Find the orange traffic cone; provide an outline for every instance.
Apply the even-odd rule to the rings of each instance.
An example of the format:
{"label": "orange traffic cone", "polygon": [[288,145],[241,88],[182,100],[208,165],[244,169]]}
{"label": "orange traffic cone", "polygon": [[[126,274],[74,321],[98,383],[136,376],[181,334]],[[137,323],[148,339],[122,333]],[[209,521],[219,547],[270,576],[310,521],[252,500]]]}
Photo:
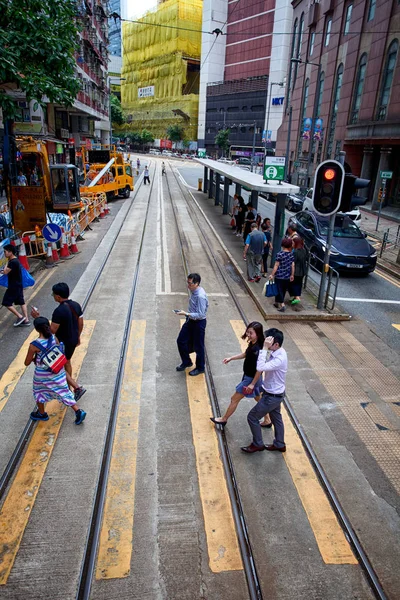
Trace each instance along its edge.
{"label": "orange traffic cone", "polygon": [[104,212],[107,216],[110,212],[110,210],[108,206],[107,201],[105,201],[104,210]]}
{"label": "orange traffic cone", "polygon": [[70,257],[70,253],[66,239],[66,236],[63,228],[61,228],[62,230],[61,246],[60,255],[61,258],[68,258]]}
{"label": "orange traffic cone", "polygon": [[78,253],[79,251],[76,243],[76,239],[74,235],[74,231],[72,229],[71,235],[71,239],[70,252],[73,254]]}
{"label": "orange traffic cone", "polygon": [[25,244],[25,242],[29,242],[29,237],[25,237],[21,239],[21,243],[19,247],[19,253],[18,257],[21,264],[28,272],[29,270],[29,265],[26,253]]}
{"label": "orange traffic cone", "polygon": [[106,214],[105,216],[103,205],[101,205],[100,208],[100,218],[105,218]]}
{"label": "orange traffic cone", "polygon": [[54,262],[55,262],[59,261],[59,257],[57,248],[57,244],[54,242],[53,241],[51,245],[52,249],[52,257]]}
{"label": "orange traffic cone", "polygon": [[46,268],[50,268],[55,266],[52,254],[52,248],[50,243],[48,243],[47,246],[46,262],[45,264]]}

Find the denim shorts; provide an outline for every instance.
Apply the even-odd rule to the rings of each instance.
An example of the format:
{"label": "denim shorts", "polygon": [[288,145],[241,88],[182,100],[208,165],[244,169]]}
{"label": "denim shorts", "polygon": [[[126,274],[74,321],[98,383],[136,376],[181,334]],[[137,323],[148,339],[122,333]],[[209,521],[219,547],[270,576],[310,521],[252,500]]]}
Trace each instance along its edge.
{"label": "denim shorts", "polygon": [[244,395],[243,388],[248,386],[248,385],[252,383],[253,377],[248,376],[244,375],[242,380],[236,387],[236,392],[243,395],[247,398],[253,398],[261,394],[261,385],[262,381],[260,376],[260,378],[255,385],[254,389],[252,394],[248,394]]}

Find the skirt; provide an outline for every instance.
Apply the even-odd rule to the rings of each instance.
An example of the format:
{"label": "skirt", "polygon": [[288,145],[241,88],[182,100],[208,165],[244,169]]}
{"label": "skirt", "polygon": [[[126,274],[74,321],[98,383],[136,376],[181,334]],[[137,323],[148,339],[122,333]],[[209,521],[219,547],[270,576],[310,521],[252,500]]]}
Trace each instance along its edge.
{"label": "skirt", "polygon": [[236,386],[236,391],[240,394],[245,395],[246,398],[253,398],[260,395],[261,393],[261,388],[262,380],[260,376],[260,378],[257,382],[255,386],[252,394],[244,394],[243,389],[245,387],[246,387],[252,382],[253,378],[249,376],[243,375],[242,381]]}
{"label": "skirt", "polygon": [[67,406],[71,406],[76,404],[73,393],[70,390],[67,383],[65,370],[63,368],[57,375],[45,367],[36,364],[34,375],[33,384],[33,392],[34,398],[37,403],[45,403],[55,399]]}

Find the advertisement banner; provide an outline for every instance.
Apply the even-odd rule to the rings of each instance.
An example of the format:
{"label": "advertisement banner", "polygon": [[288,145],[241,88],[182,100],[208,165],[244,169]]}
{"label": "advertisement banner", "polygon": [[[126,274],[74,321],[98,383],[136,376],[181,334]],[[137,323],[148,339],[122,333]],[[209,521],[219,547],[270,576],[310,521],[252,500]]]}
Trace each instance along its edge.
{"label": "advertisement banner", "polygon": [[172,149],[172,141],[171,141],[167,139],[160,139],[160,148],[163,149]]}
{"label": "advertisement banner", "polygon": [[319,118],[317,119],[316,119],[314,127],[314,140],[317,141],[321,140],[322,136],[322,134],[323,120]]}
{"label": "advertisement banner", "polygon": [[305,118],[303,122],[303,136],[302,136],[304,140],[309,140],[310,138],[311,127],[312,123],[312,119],[310,118]]}
{"label": "advertisement banner", "polygon": [[34,231],[37,224],[41,229],[46,223],[45,195],[45,191],[44,187],[34,186],[11,186],[11,200],[13,220],[15,231]]}

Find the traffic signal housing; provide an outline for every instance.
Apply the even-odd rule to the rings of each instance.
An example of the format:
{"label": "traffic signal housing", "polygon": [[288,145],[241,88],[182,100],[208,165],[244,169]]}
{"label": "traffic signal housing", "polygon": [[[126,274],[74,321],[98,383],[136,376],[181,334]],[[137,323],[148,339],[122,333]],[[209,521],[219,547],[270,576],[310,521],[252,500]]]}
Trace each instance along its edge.
{"label": "traffic signal housing", "polygon": [[323,216],[328,216],[333,214],[340,210],[342,192],[345,176],[345,172],[342,164],[334,160],[328,160],[320,163],[315,172],[312,201],[314,210],[319,214]]}
{"label": "traffic signal housing", "polygon": [[340,206],[340,212],[348,212],[361,205],[365,205],[368,200],[368,197],[362,197],[357,195],[357,190],[367,188],[371,180],[359,178],[349,172],[345,174],[341,203]]}

